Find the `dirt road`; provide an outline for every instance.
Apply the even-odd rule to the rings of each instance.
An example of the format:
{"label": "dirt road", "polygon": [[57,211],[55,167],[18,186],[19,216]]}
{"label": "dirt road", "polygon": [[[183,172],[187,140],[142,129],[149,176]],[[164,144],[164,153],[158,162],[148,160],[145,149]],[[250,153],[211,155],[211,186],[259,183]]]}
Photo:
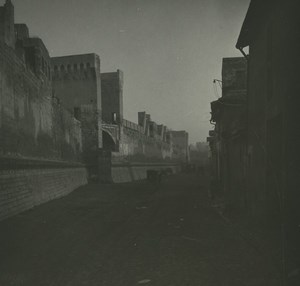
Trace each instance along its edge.
{"label": "dirt road", "polygon": [[92,184],[81,188],[64,198],[50,202],[0,223],[0,285],[57,286],[75,286],[79,285],[100,286],[154,285],[161,286],[238,286],[249,285],[258,286],[279,285],[279,276],[269,259],[261,255],[238,235],[209,205],[207,198],[207,184],[205,179],[193,174],[182,174],[169,177],[159,185],[142,182],[114,185],[100,185]]}

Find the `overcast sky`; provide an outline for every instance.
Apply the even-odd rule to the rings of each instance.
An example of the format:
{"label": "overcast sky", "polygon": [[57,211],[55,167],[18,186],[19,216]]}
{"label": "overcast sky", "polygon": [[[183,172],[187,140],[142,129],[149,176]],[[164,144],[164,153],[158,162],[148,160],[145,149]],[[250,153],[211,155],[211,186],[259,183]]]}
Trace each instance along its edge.
{"label": "overcast sky", "polygon": [[[137,111],[145,111],[151,114],[152,120],[165,125],[174,130],[185,130],[189,132],[190,142],[205,141],[211,125],[209,123],[210,113],[210,102],[216,99],[212,82],[214,78],[221,78],[221,62],[223,57],[240,56],[239,52],[234,47],[249,4],[250,0],[12,0],[15,7],[16,23],[27,23],[32,36],[38,36],[42,38],[52,56],[87,53],[96,53],[100,56],[102,65],[102,72],[108,72],[120,69],[124,72],[124,115],[126,119],[137,122]],[[5,0],[0,0],[1,5]]]}

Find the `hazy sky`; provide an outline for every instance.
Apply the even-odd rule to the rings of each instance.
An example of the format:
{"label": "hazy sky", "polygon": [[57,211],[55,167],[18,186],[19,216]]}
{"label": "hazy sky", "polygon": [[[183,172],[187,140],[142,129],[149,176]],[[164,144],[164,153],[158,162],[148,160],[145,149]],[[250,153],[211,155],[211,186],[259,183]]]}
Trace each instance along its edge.
{"label": "hazy sky", "polygon": [[[173,130],[187,130],[190,135],[190,142],[204,141],[211,127],[209,123],[210,113],[210,102],[216,99],[213,88],[212,79],[221,77],[221,62],[223,57],[240,56],[239,52],[234,47],[249,4],[250,0],[14,0],[16,22],[27,24],[32,36],[38,36],[42,38],[52,56],[87,53],[93,52],[100,55],[103,73],[120,69],[124,71],[124,115],[126,119],[137,122],[137,111],[146,111],[151,114],[152,120],[166,125]],[[0,0],[1,5],[5,0]]]}

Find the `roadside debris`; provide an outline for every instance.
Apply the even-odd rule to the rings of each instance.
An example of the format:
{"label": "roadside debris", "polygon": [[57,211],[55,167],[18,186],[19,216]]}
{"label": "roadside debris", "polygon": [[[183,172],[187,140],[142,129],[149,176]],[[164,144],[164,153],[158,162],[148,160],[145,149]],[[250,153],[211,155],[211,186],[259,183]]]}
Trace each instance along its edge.
{"label": "roadside debris", "polygon": [[182,239],[193,241],[200,242],[200,240],[198,239],[185,236],[182,236]]}
{"label": "roadside debris", "polygon": [[149,279],[145,279],[140,281],[139,280],[138,284],[146,284],[152,281]]}
{"label": "roadside debris", "polygon": [[149,208],[145,206],[140,206],[142,207],[136,207],[137,210],[143,210]]}

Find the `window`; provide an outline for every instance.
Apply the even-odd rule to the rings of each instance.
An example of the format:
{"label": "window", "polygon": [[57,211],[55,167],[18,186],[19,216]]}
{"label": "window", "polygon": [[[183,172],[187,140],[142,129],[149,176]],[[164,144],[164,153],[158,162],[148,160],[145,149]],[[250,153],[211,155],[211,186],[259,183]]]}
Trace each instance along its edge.
{"label": "window", "polygon": [[84,64],[82,62],[80,65],[80,70],[84,70]]}
{"label": "window", "polygon": [[76,64],[75,63],[73,67],[75,72],[76,71],[78,70],[78,65]]}
{"label": "window", "polygon": [[114,111],[112,114],[112,123],[117,123],[117,115]]}
{"label": "window", "polygon": [[69,63],[67,66],[67,71],[70,72],[71,72],[71,65]]}
{"label": "window", "polygon": [[63,64],[62,66],[61,64],[60,69],[61,72],[65,72],[65,68]]}

